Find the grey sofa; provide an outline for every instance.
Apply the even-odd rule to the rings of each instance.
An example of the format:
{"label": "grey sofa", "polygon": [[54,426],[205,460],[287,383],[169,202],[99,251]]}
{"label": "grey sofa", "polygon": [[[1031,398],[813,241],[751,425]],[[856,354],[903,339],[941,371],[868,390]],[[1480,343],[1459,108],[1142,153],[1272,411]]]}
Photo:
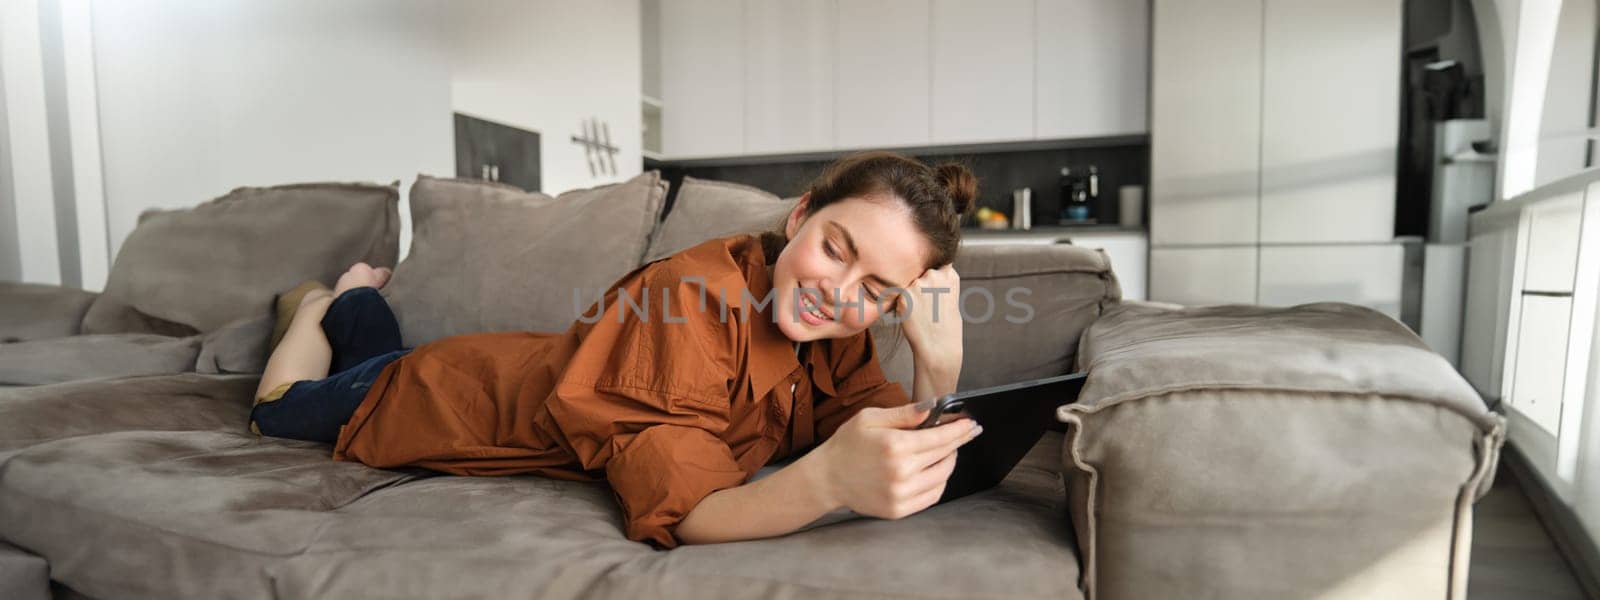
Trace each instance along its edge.
{"label": "grey sofa", "polygon": [[[1322,305],[1273,310],[1242,307],[1179,309],[1125,303],[1103,253],[1059,245],[968,247],[956,264],[965,289],[983,288],[996,298],[1025,287],[1031,314],[1011,320],[1003,303],[991,319],[968,323],[962,389],[1086,369],[1091,379],[1081,399],[1000,487],[895,522],[833,514],[801,532],[775,539],[658,551],[624,538],[618,511],[605,486],[528,477],[471,478],[332,462],[327,446],[253,436],[245,427],[255,375],[197,372],[91,380],[0,391],[0,591],[113,598],[884,597],[970,598],[1333,597],[1463,597],[1472,503],[1493,470],[1502,427],[1446,365],[1391,319],[1352,306]],[[570,290],[599,287],[645,262],[707,238],[776,225],[790,203],[744,186],[686,179],[663,221],[664,182],[648,173],[624,183],[550,197],[492,184],[422,177],[411,191],[414,245],[385,290],[410,345],[457,333],[501,329],[547,330],[577,314]],[[908,385],[910,360],[903,338],[875,329],[890,377]],[[259,344],[237,332],[223,346]]]}

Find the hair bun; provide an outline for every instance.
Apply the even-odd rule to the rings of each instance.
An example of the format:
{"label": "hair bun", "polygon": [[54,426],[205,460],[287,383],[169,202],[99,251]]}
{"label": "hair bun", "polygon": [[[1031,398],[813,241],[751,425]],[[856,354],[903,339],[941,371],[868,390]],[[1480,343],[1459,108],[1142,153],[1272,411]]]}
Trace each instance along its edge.
{"label": "hair bun", "polygon": [[960,215],[965,215],[973,210],[976,200],[978,183],[976,178],[963,164],[950,162],[941,164],[936,167],[936,176],[940,184],[944,188],[952,203],[953,210]]}

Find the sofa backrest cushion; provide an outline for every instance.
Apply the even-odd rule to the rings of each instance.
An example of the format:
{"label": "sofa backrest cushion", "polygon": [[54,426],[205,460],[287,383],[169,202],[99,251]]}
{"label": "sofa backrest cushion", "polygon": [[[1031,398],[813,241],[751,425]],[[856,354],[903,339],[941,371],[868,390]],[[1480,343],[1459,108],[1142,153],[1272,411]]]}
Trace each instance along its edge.
{"label": "sofa backrest cushion", "polygon": [[391,266],[397,261],[399,224],[397,185],[310,183],[261,188],[241,188],[190,209],[146,211],[118,252],[103,293],[91,305],[83,321],[83,333],[177,333],[183,330],[206,332],[238,319],[269,314],[276,294],[310,278],[331,285],[353,262],[364,261],[376,266]]}
{"label": "sofa backrest cushion", "polygon": [[404,344],[414,346],[451,335],[490,331],[565,331],[584,307],[575,307],[575,294],[591,304],[607,286],[640,265],[666,193],[666,185],[653,170],[621,183],[563,193],[558,198],[489,182],[419,176],[410,193],[413,238],[410,252],[383,291],[400,323]]}
{"label": "sofa backrest cushion", "polygon": [[[957,389],[968,390],[1073,372],[1080,335],[1107,309],[1119,303],[1121,288],[1103,251],[1064,244],[1046,245],[987,245],[962,247],[954,265],[960,278],[963,331],[963,366]],[[871,328],[882,366],[889,378],[902,384],[910,392],[913,373],[912,353],[899,327],[881,320]]]}
{"label": "sofa backrest cushion", "polygon": [[644,261],[649,262],[661,259],[710,239],[776,229],[798,199],[784,199],[760,189],[740,184],[685,177],[679,187],[673,206],[653,237]]}

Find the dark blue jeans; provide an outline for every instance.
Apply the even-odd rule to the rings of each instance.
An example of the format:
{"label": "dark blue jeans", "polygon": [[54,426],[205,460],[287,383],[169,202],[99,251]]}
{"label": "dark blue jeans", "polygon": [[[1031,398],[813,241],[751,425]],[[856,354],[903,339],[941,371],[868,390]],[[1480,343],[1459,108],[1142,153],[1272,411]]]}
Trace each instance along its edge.
{"label": "dark blue jeans", "polygon": [[410,351],[402,347],[398,322],[385,300],[374,287],[362,287],[348,290],[333,300],[320,324],[332,348],[332,358],[328,377],[318,380],[299,381],[259,399],[251,412],[251,425],[258,433],[269,436],[329,443],[336,441],[341,427],[349,420],[384,367]]}

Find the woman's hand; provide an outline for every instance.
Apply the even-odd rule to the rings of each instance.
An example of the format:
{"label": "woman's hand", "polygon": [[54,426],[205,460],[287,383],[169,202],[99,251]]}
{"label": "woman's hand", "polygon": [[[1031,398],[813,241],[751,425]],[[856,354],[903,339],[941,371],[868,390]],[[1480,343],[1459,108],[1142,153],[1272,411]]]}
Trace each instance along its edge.
{"label": "woman's hand", "polygon": [[818,475],[831,504],[845,507],[861,514],[888,519],[897,519],[914,514],[937,502],[954,467],[958,448],[975,437],[981,430],[971,419],[961,419],[924,430],[913,429],[927,417],[928,409],[913,404],[892,408],[865,408],[840,427],[838,431],[806,458],[820,458]]}
{"label": "woman's hand", "polygon": [[951,264],[928,270],[908,286],[907,294],[897,297],[897,314],[901,320],[903,330],[914,354],[918,367],[940,372],[959,371],[962,360],[963,322],[960,313],[960,278]]}

